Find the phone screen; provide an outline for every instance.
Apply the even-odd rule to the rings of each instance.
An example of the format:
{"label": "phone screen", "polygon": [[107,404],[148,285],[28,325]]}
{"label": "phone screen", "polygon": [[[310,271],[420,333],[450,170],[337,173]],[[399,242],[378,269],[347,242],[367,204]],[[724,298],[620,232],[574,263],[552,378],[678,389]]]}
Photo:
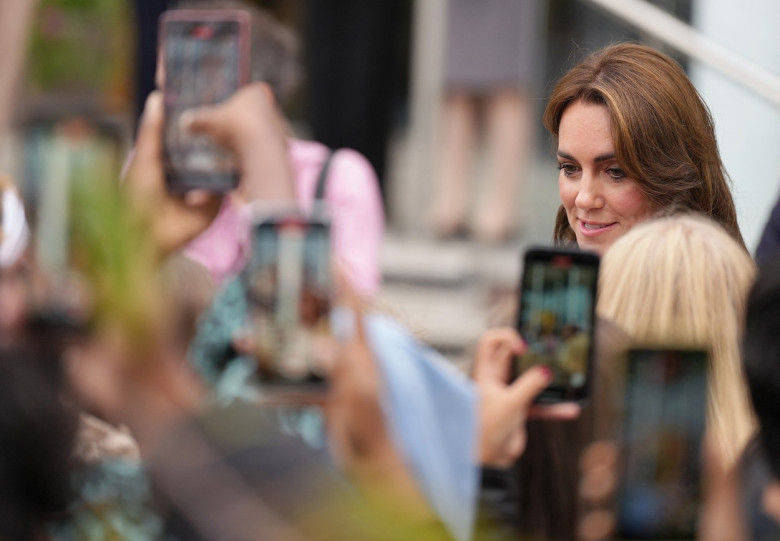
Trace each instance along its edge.
{"label": "phone screen", "polygon": [[701,504],[701,448],[706,416],[708,354],[703,351],[667,350],[630,350],[628,358],[625,398],[625,411],[622,432],[622,480],[619,495],[617,535],[624,539],[694,539],[698,510]]}
{"label": "phone screen", "polygon": [[203,11],[173,11],[163,14],[162,23],[165,111],[165,153],[166,175],[169,189],[176,191],[198,188],[216,192],[224,192],[233,189],[237,182],[236,167],[231,153],[217,145],[206,135],[190,135],[179,128],[179,116],[187,109],[222,102],[234,94],[238,88],[248,81],[248,53],[246,49],[248,26],[248,15],[240,11],[211,12]]}
{"label": "phone screen", "polygon": [[526,344],[526,352],[518,358],[516,373],[520,373],[532,366],[541,364],[550,367],[553,373],[553,383],[539,396],[538,401],[582,400],[586,396],[593,348],[594,308],[599,260],[595,254],[543,249],[533,249],[526,252],[522,282],[518,328]]}
{"label": "phone screen", "polygon": [[252,236],[251,258],[246,272],[251,324],[256,345],[256,355],[263,383],[298,384],[305,383],[323,383],[335,359],[334,343],[331,337],[330,316],[332,289],[330,249],[330,228],[327,221],[288,216],[264,221],[255,225]]}

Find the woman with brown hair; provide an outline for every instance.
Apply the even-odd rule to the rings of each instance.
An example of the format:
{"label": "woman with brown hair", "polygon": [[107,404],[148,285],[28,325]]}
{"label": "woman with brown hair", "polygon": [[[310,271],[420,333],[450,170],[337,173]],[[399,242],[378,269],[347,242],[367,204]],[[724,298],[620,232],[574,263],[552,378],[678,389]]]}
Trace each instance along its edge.
{"label": "woman with brown hair", "polygon": [[589,56],[563,76],[555,86],[544,114],[544,124],[556,140],[560,173],[559,188],[562,203],[556,218],[554,238],[557,244],[576,243],[579,247],[602,253],[619,237],[634,225],[653,216],[683,210],[700,212],[712,218],[743,246],[728,178],[720,157],[709,110],[680,66],[671,58],[647,46],[622,43],[609,46]]}
{"label": "woman with brown hair", "polygon": [[[680,212],[698,212],[715,220],[744,249],[728,179],[718,151],[713,122],[708,109],[680,66],[671,58],[645,45],[621,43],[596,51],[565,74],[554,87],[544,115],[544,124],[555,139],[558,162],[561,205],[555,222],[554,239],[557,245],[573,245],[604,255],[613,244],[635,226],[654,218]],[[581,450],[593,436],[593,406],[585,408],[579,422],[562,424],[539,420],[528,424],[528,446],[517,467],[521,481],[519,513],[520,530],[541,539],[576,539],[578,461]],[[608,386],[600,372],[613,361],[598,357],[593,396],[598,398]],[[620,274],[618,267],[610,280],[601,281],[602,291],[612,285]]]}

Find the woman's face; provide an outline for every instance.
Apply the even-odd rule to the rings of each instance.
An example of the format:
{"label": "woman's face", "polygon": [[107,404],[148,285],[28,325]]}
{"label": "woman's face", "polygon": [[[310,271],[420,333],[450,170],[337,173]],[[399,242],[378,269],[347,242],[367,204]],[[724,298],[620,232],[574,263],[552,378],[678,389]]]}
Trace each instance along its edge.
{"label": "woman's face", "polygon": [[590,250],[603,255],[607,248],[636,224],[650,218],[651,204],[634,179],[628,178],[615,157],[610,118],[606,106],[580,101],[570,104],[563,113],[559,128],[558,160],[559,164],[559,193],[571,227],[575,233],[578,245],[581,249]]}

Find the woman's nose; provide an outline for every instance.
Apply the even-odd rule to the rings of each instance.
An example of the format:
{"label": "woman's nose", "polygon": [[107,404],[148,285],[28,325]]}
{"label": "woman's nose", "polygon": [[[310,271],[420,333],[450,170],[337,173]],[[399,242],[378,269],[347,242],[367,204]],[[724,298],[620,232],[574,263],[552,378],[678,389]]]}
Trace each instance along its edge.
{"label": "woman's nose", "polygon": [[601,188],[601,183],[597,176],[588,172],[584,172],[579,185],[579,190],[575,202],[576,207],[583,210],[589,210],[601,208],[604,204],[604,200]]}

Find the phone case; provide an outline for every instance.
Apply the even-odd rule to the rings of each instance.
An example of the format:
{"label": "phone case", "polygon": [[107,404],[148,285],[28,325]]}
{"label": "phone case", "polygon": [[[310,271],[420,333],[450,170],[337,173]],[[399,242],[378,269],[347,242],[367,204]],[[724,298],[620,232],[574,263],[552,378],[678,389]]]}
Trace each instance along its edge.
{"label": "phone case", "polygon": [[165,111],[165,152],[166,178],[169,189],[174,192],[182,192],[192,189],[202,189],[219,193],[227,192],[237,187],[238,175],[232,154],[217,145],[206,135],[185,133],[180,129],[178,120],[182,112],[192,108],[219,103],[228,99],[242,86],[249,82],[249,13],[238,10],[172,10],[161,15],[160,40],[162,47]]}
{"label": "phone case", "polygon": [[595,304],[599,262],[598,255],[586,252],[549,248],[534,247],[525,252],[523,271],[520,283],[520,294],[517,328],[526,343],[526,350],[514,364],[513,378],[533,365],[542,364],[551,368],[554,382],[538,396],[537,402],[584,401],[588,394],[592,364],[595,323]]}

